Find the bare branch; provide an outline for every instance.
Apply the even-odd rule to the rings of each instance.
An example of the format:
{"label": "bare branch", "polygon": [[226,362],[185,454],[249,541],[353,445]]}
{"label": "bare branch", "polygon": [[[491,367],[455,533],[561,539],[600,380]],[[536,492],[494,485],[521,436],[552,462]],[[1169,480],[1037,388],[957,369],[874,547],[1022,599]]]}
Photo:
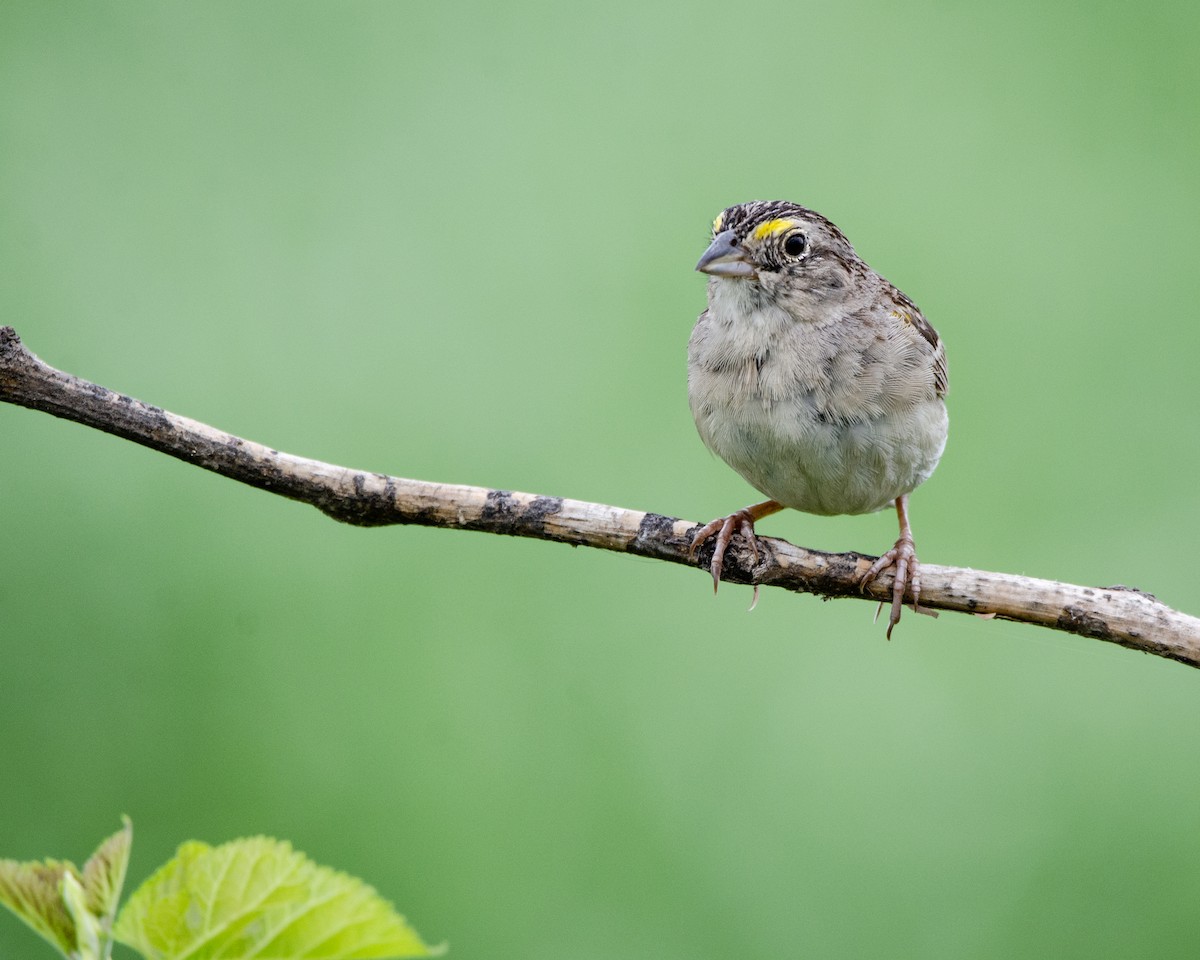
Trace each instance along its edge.
{"label": "bare branch", "polygon": [[[414,480],[356,470],[286,454],[171,413],[49,367],[28,351],[12,327],[0,327],[0,400],[41,411],[110,433],[255,487],[314,506],[336,520],[357,525],[416,524],[528,537],[600,548],[706,568],[712,547],[704,548],[695,562],[687,554],[696,524],[672,517],[556,497]],[[1200,620],[1165,606],[1149,594],[1127,587],[1091,588],[1021,576],[922,564],[922,606],[1019,621],[1111,642],[1200,667]],[[752,568],[749,550],[733,549],[726,559],[724,579],[741,583],[756,583],[825,596],[884,600],[890,597],[891,575],[886,573],[861,593],[857,582],[874,557],[855,553],[833,554],[804,549],[778,539],[759,538],[763,550],[759,564]]]}

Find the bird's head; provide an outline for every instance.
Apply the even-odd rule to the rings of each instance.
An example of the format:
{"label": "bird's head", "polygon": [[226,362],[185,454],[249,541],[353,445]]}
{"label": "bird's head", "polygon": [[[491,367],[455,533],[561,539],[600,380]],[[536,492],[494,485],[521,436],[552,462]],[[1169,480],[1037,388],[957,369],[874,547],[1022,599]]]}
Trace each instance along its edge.
{"label": "bird's head", "polygon": [[867,269],[838,227],[819,213],[789,201],[751,201],[726,208],[714,221],[711,242],[694,269],[710,276],[713,284],[737,283],[739,294],[757,300],[790,301],[791,308],[807,312],[820,305],[843,301],[853,286],[856,275]]}

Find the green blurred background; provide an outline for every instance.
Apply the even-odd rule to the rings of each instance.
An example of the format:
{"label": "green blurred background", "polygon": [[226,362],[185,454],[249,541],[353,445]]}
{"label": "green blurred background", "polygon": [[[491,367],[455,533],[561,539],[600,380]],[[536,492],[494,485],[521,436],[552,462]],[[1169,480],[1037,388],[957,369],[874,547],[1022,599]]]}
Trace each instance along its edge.
{"label": "green blurred background", "polygon": [[[0,314],[46,362],[161,406],[300,455],[405,476],[565,495],[706,521],[755,497],[696,437],[685,400],[685,342],[705,294],[693,267],[719,209],[746,198],[795,198],[833,217],[867,259],[920,303],[950,347],[952,437],[940,470],[912,502],[917,540],[926,561],[1147,590],[1199,614],[1195,262],[1200,246],[1198,7],[1191,3],[1048,8],[1043,4],[759,4],[61,3],[8,1],[0,10]],[[456,958],[1195,956],[1199,939],[1200,674],[1092,640],[959,616],[907,617],[888,644],[870,606],[767,591],[749,616],[749,589],[728,586],[714,601],[705,573],[618,555],[476,534],[343,527],[307,509],[42,413],[0,406],[0,856],[81,858],[128,813],[136,824],[132,885],[191,837],[215,842],[261,831],[368,880]],[[895,539],[893,516],[820,519],[784,513],[761,530],[822,549],[879,552]],[[27,929],[2,915],[0,957],[50,956]]]}

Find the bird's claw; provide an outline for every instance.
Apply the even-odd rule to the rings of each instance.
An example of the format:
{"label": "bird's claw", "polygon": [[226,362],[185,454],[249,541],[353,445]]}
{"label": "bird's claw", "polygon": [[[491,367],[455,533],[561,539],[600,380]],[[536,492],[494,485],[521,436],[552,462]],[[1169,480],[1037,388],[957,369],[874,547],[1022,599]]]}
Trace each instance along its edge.
{"label": "bird's claw", "polygon": [[[694,536],[689,551],[689,557],[694,560],[699,549],[706,541],[716,535],[716,542],[710,568],[716,593],[720,583],[725,553],[734,535],[739,534],[744,538],[750,547],[754,565],[759,563],[759,550],[754,528],[754,518],[748,509],[743,509],[728,516],[714,520],[700,528]],[[754,584],[754,599],[751,610],[757,601],[758,585]]]}
{"label": "bird's claw", "polygon": [[892,548],[875,560],[859,580],[860,590],[864,590],[879,574],[890,567],[895,569],[892,590],[892,600],[886,637],[890,640],[892,630],[899,621],[906,592],[910,593],[914,612],[921,612],[919,607],[920,589],[920,566],[911,536],[901,536]]}

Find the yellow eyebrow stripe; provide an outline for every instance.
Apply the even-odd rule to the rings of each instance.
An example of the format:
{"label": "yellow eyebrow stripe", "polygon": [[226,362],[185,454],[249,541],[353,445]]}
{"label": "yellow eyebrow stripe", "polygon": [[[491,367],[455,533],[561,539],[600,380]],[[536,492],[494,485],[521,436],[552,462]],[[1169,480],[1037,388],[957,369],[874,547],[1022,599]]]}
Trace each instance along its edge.
{"label": "yellow eyebrow stripe", "polygon": [[724,216],[724,212],[722,212],[714,219],[712,227],[714,235],[721,232],[721,227]]}
{"label": "yellow eyebrow stripe", "polygon": [[761,224],[754,230],[753,235],[755,239],[761,240],[769,236],[784,232],[798,225],[798,220],[786,219],[775,219],[767,221]]}

